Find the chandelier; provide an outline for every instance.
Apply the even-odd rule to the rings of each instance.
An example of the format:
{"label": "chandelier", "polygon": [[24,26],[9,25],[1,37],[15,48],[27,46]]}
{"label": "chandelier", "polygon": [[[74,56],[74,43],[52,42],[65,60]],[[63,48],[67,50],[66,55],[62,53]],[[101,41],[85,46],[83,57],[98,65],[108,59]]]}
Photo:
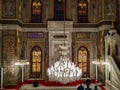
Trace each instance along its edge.
{"label": "chandelier", "polygon": [[[66,84],[70,82],[76,81],[80,79],[82,75],[82,70],[78,67],[70,60],[69,55],[70,54],[69,45],[68,46],[65,42],[66,35],[65,34],[65,20],[64,22],[64,44],[59,45],[60,50],[59,52],[60,56],[59,60],[56,61],[58,62],[56,62],[51,66],[48,68],[47,72],[49,79],[49,80],[53,81],[57,81],[61,83]],[[64,4],[64,15],[65,13],[65,2]],[[65,19],[65,14],[64,16],[64,21]]]}
{"label": "chandelier", "polygon": [[69,50],[67,45],[60,45],[61,51],[59,52],[61,55],[59,61],[58,61],[52,65],[52,66],[48,68],[48,74],[49,80],[58,81],[61,83],[66,84],[70,82],[72,82],[80,79],[82,75],[82,72],[80,68],[78,67],[72,62],[71,61],[69,57]]}
{"label": "chandelier", "polygon": [[22,82],[24,82],[24,66],[29,64],[29,62],[25,59],[20,59],[22,60],[18,60],[14,63],[16,64],[14,65],[21,66],[22,72]]}

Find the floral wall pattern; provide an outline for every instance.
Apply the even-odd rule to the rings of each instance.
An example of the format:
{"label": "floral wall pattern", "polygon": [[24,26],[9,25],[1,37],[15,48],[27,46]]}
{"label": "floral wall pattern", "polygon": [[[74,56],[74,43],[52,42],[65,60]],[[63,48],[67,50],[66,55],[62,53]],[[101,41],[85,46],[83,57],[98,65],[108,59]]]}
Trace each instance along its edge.
{"label": "floral wall pattern", "polygon": [[[3,45],[4,45],[3,49],[3,53],[4,57],[3,55],[4,63],[4,77],[6,78],[14,78],[14,60],[13,60],[15,52],[15,48],[14,50],[15,45],[14,41],[15,41],[14,37],[10,37],[6,36],[3,38]],[[8,77],[8,76],[9,76],[10,77]]]}
{"label": "floral wall pattern", "polygon": [[5,31],[4,33],[3,31],[3,37],[2,42],[3,40],[2,46],[3,44],[3,50],[2,48],[3,52],[2,50],[3,56],[2,55],[3,59],[3,69],[4,71],[3,72],[4,76],[5,80],[4,78],[4,83],[7,85],[13,84],[17,82],[19,77],[20,77],[20,74],[17,74],[20,72],[20,68],[16,66],[15,67],[15,62],[18,58],[17,54],[15,53],[17,52],[16,45],[16,33],[13,31],[9,32]]}

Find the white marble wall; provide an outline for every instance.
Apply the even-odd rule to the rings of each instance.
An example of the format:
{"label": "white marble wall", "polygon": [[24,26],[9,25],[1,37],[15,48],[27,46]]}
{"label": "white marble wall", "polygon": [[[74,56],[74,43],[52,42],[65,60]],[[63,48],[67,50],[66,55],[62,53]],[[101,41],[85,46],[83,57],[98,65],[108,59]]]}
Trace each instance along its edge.
{"label": "white marble wall", "polygon": [[[105,41],[105,62],[106,60],[105,68],[105,80],[106,78],[105,82],[106,80],[106,85],[110,85],[113,90],[119,90],[120,86],[120,72],[117,66],[116,65],[116,64],[112,56],[111,55],[113,50],[110,50],[110,55],[108,55],[108,45],[115,44],[110,42],[109,43],[109,38],[106,38],[109,36],[106,36]],[[116,38],[118,39],[116,43],[118,47],[118,55],[119,59],[120,59],[119,55],[120,57],[120,46],[119,48],[120,44],[120,38]],[[112,49],[111,47],[110,49]]]}
{"label": "white marble wall", "polygon": [[[71,39],[72,36],[71,35],[72,33],[71,32],[73,28],[73,24],[72,21],[48,21],[48,25],[49,39],[49,66],[50,66],[56,62],[58,59],[59,61],[59,54],[60,56],[59,51],[59,46],[60,44],[64,44],[64,38],[54,38],[54,36],[59,35],[57,36],[61,35],[64,36],[64,34],[68,37],[66,38],[65,39],[65,44],[68,44],[70,48],[70,59],[71,57],[71,51],[72,53],[71,48],[71,43],[72,37]],[[64,32],[65,30],[65,34]]]}

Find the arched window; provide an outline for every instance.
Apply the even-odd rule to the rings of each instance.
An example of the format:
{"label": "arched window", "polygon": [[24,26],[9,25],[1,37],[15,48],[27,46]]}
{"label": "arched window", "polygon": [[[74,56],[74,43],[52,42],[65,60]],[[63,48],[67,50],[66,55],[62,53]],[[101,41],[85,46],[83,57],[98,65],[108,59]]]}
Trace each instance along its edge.
{"label": "arched window", "polygon": [[78,8],[78,23],[87,23],[88,21],[88,4],[87,0],[78,0],[78,6],[77,4]]}
{"label": "arched window", "polygon": [[42,22],[42,5],[41,0],[32,0],[31,7],[31,22],[39,23]]}
{"label": "arched window", "polygon": [[88,62],[89,64],[88,55],[88,51],[86,47],[83,46],[79,48],[78,53],[78,67],[81,68],[85,78],[87,76],[89,75],[89,69],[88,71],[89,66]]}
{"label": "arched window", "polygon": [[[57,20],[64,20],[64,14],[65,10],[64,12],[66,6],[65,5],[65,0],[54,0],[54,19]],[[65,7],[64,8],[64,6],[65,6]]]}
{"label": "arched window", "polygon": [[41,68],[42,66],[42,52],[40,47],[36,46],[32,48],[31,53],[31,67],[30,72],[31,70],[30,76],[33,78],[40,78],[42,70]]}

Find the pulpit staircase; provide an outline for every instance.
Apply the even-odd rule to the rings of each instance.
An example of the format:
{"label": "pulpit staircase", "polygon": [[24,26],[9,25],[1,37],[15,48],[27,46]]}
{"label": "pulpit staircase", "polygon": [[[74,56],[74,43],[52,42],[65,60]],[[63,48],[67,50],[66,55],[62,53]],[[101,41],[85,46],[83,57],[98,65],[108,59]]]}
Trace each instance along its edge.
{"label": "pulpit staircase", "polygon": [[107,66],[106,64],[106,68],[110,68],[105,70],[108,70],[106,71],[107,73],[105,74],[109,75],[105,78],[107,78],[106,81],[106,86],[111,87],[110,90],[120,90],[120,59],[118,55],[114,55],[112,56],[108,56],[108,60],[109,62]]}

